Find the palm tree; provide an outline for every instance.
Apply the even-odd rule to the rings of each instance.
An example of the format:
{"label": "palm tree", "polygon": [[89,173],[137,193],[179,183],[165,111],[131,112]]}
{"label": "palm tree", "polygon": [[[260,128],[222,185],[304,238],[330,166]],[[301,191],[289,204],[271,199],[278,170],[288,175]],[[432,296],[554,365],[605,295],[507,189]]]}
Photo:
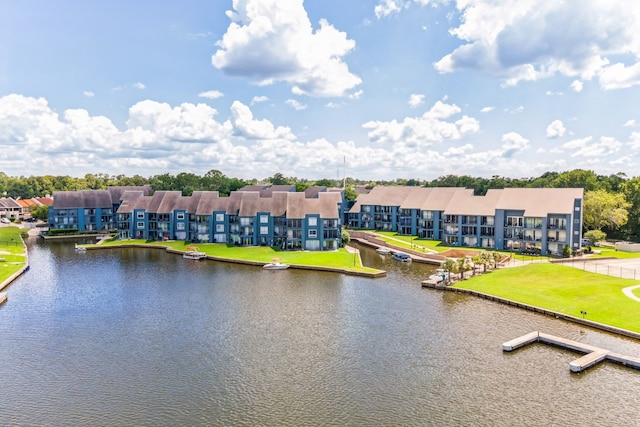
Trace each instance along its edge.
{"label": "palm tree", "polygon": [[447,270],[447,277],[446,282],[448,285],[451,281],[451,273],[456,274],[459,272],[459,269],[457,261],[455,259],[447,258],[442,265],[442,267],[446,272]]}
{"label": "palm tree", "polygon": [[502,254],[501,254],[497,252],[492,252],[493,259],[494,263],[494,268],[496,268],[498,267],[498,263],[502,258]]}
{"label": "palm tree", "polygon": [[483,266],[483,273],[486,272],[487,266],[495,263],[492,253],[487,251],[483,251],[478,258],[478,262]]}
{"label": "palm tree", "polygon": [[461,280],[464,279],[464,273],[473,269],[473,264],[470,257],[465,257],[463,258],[459,258],[458,261],[459,268],[460,272]]}

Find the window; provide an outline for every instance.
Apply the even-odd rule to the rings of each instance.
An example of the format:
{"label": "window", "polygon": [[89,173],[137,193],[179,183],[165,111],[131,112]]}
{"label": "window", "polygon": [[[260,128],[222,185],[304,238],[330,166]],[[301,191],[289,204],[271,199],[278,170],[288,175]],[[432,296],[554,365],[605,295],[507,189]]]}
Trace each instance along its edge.
{"label": "window", "polygon": [[183,220],[185,219],[185,215],[184,212],[180,212],[176,214],[176,219],[179,220]]}
{"label": "window", "polygon": [[140,229],[144,229],[144,222],[137,222],[137,228]]}
{"label": "window", "polygon": [[224,232],[224,224],[216,224],[216,232]]}
{"label": "window", "polygon": [[182,221],[181,223],[177,223],[176,225],[176,229],[179,230],[185,230],[185,225]]}
{"label": "window", "polygon": [[240,219],[240,225],[243,226],[247,226],[251,225],[251,218],[245,217],[241,218]]}
{"label": "window", "polygon": [[575,209],[576,212],[580,211],[580,207],[578,206],[576,206]]}
{"label": "window", "polygon": [[311,238],[316,238],[317,236],[317,230],[313,229],[312,230],[308,230],[308,237]]}
{"label": "window", "polygon": [[137,219],[144,219],[145,213],[143,212],[137,212],[137,216],[136,214]]}
{"label": "window", "polygon": [[217,213],[216,216],[216,221],[219,222],[223,222],[224,220],[224,214],[222,213]]}
{"label": "window", "polygon": [[260,223],[265,224],[269,223],[268,222],[268,215],[260,215]]}
{"label": "window", "polygon": [[311,226],[317,226],[317,217],[309,217],[308,220],[308,225]]}
{"label": "window", "polygon": [[265,235],[269,234],[268,233],[268,227],[266,226],[261,226],[260,229],[260,234]]}

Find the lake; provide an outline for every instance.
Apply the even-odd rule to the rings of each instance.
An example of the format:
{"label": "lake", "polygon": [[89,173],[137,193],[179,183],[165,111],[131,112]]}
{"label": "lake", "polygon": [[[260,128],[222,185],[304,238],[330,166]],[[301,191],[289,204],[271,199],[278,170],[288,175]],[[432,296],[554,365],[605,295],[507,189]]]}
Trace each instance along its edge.
{"label": "lake", "polygon": [[512,353],[502,353],[502,343],[534,330],[545,332],[636,356],[640,355],[640,343],[563,321],[465,295],[421,288],[420,283],[433,267],[395,262],[362,247],[364,264],[389,271],[386,278],[372,279],[298,270],[266,271],[260,268],[209,261],[193,261],[155,249],[115,249],[74,253],[73,244],[29,239],[30,270],[8,288],[9,301],[0,308],[1,425],[150,425],[313,426],[454,425],[459,426],[640,425],[637,397],[640,393],[640,371],[605,362],[583,373],[571,374],[567,365],[580,355],[538,343]]}

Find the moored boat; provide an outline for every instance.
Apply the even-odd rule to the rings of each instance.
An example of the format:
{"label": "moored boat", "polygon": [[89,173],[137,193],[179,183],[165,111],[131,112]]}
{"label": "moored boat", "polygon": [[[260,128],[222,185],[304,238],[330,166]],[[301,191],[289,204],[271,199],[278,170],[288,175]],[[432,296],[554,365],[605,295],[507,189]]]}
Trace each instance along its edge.
{"label": "moored boat", "polygon": [[434,271],[434,273],[429,276],[428,280],[437,283],[441,282],[446,280],[447,275],[447,271],[444,269],[439,268]]}
{"label": "moored boat", "polygon": [[384,247],[378,247],[376,250],[377,253],[381,255],[385,255],[385,256],[390,254],[391,252],[390,250]]}
{"label": "moored boat", "polygon": [[409,262],[412,260],[411,259],[410,255],[402,252],[395,252],[392,254],[392,258],[395,260],[403,262]]}
{"label": "moored boat", "polygon": [[187,251],[183,253],[183,258],[188,259],[195,260],[199,260],[205,258],[206,258],[207,254],[198,250],[198,248],[194,246],[186,247]]}
{"label": "moored boat", "polygon": [[263,268],[263,269],[270,270],[283,270],[289,268],[289,265],[278,262],[274,263],[269,263],[264,265]]}
{"label": "moored boat", "polygon": [[188,251],[183,254],[183,258],[188,259],[195,260],[199,260],[207,257],[206,253],[202,252],[194,251]]}
{"label": "moored boat", "polygon": [[263,265],[263,269],[270,270],[283,270],[289,268],[289,265],[280,262],[279,258],[273,258],[272,260],[273,262]]}

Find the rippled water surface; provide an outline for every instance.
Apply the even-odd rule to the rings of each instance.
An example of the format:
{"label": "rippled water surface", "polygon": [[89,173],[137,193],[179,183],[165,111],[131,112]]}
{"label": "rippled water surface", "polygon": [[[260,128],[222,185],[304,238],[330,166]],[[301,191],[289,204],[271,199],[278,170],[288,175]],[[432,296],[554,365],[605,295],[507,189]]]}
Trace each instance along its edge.
{"label": "rippled water surface", "polygon": [[554,319],[462,295],[420,288],[420,280],[429,274],[430,267],[397,263],[363,249],[364,263],[388,270],[388,277],[376,280],[294,270],[278,271],[207,261],[189,261],[159,250],[130,249],[75,253],[70,243],[46,243],[34,240],[29,243],[31,269],[8,289],[9,301],[0,308],[0,419],[3,425],[357,425],[497,425],[640,425],[637,397],[640,393],[640,372],[606,362],[578,376],[569,372],[568,363],[580,355],[544,345],[534,345],[511,354],[502,352],[500,344],[535,329],[638,356],[640,344]]}

